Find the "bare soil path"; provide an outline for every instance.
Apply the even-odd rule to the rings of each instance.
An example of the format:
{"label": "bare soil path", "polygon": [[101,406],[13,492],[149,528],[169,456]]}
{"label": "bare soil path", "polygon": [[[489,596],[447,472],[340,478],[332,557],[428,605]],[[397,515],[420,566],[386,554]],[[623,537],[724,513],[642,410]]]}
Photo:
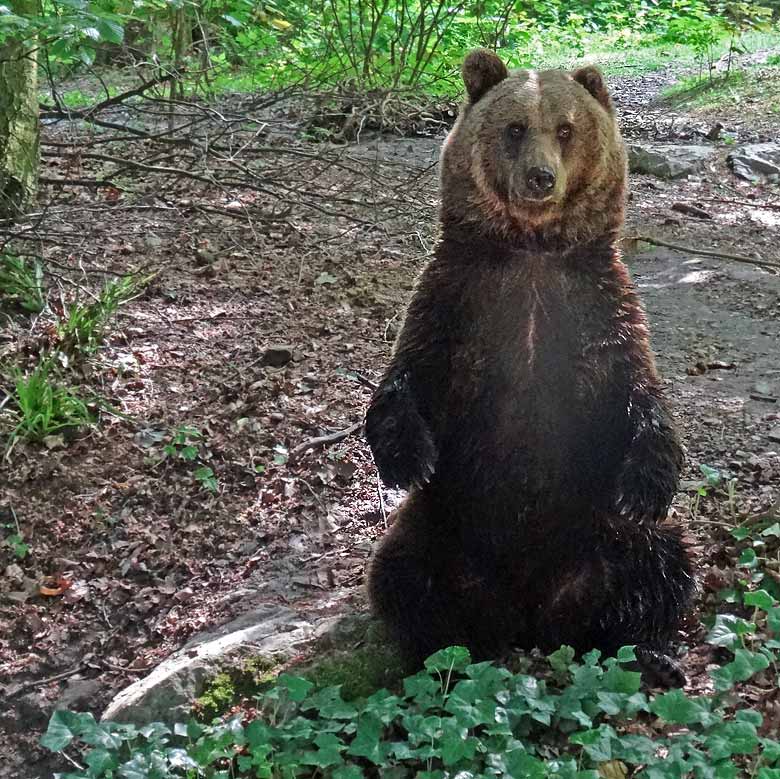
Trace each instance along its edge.
{"label": "bare soil path", "polygon": [[[307,140],[293,111],[273,108],[261,143],[275,149],[281,189],[274,192],[165,176],[164,170],[124,171],[126,189],[52,187],[42,195],[48,205],[36,227],[36,245],[53,270],[52,304],[98,286],[103,275],[140,267],[157,275],[145,294],[124,306],[104,350],[75,369],[73,382],[107,400],[121,415],[103,411],[99,427],[49,448],[19,442],[0,467],[0,523],[18,527],[32,551],[23,560],[0,546],[0,777],[50,777],[54,763],[34,745],[56,705],[99,712],[115,692],[145,673],[190,636],[264,602],[279,602],[326,614],[362,606],[362,568],[384,523],[376,470],[360,435],[289,460],[289,452],[304,440],[359,422],[370,393],[359,375],[375,379],[387,359],[402,311],[435,235],[436,155],[442,138],[362,137],[360,143],[336,148]],[[680,493],[674,511],[688,520],[701,564],[705,606],[712,601],[713,569],[719,588],[729,578],[727,542],[718,530],[723,502],[706,499],[692,509],[702,463],[735,480],[739,513],[765,511],[780,494],[780,443],[770,437],[780,424],[780,277],[766,270],[652,248],[628,257],[648,310],[658,359],[688,447],[687,490]],[[690,245],[779,260],[777,185],[749,185],[734,178],[725,165],[726,146],[719,146],[710,164],[693,179],[671,182],[633,176],[628,231]],[[669,75],[614,80],[629,139],[690,142],[718,120],[742,139],[764,138],[779,126],[764,117],[675,115],[652,102]],[[23,364],[52,340],[52,312],[35,319],[10,314],[0,334],[0,362]],[[45,145],[47,177],[101,178],[107,161]],[[695,689],[709,658],[694,616],[686,640],[692,649],[686,662]],[[89,133],[82,125],[57,123],[46,128],[47,141],[80,145]],[[197,463],[164,453],[179,430],[197,449]],[[695,203],[712,214],[706,222],[671,210],[675,202]],[[48,576],[68,585],[57,597],[40,596],[39,584]],[[196,466],[212,467],[219,485],[213,494],[195,476]],[[382,490],[388,508],[398,497]]]}

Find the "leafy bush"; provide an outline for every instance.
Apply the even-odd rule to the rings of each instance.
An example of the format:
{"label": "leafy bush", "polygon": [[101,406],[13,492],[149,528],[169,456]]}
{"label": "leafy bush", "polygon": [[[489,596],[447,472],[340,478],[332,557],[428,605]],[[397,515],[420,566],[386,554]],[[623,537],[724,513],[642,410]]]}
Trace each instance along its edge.
{"label": "leafy bush", "polygon": [[[36,34],[45,44],[48,64],[91,63],[99,50],[118,49],[127,33],[134,58],[159,60],[163,72],[179,77],[189,69],[193,89],[209,91],[239,87],[245,91],[304,85],[348,85],[353,90],[423,89],[432,93],[455,92],[461,88],[454,76],[467,49],[480,45],[498,49],[512,66],[547,59],[550,50],[561,49],[580,56],[591,49],[590,35],[605,34],[613,48],[678,44],[692,47],[702,67],[711,65],[722,40],[731,39],[727,50],[738,50],[738,37],[748,30],[765,29],[771,20],[771,9],[745,0],[452,0],[268,0],[261,4],[232,0],[220,4],[162,3],[157,0],[136,0],[131,8],[118,0],[53,4],[45,0],[41,15],[19,15],[0,5],[0,43],[9,36],[32,42]],[[170,89],[182,91],[175,82]]]}
{"label": "leafy bush", "polygon": [[[631,646],[600,664],[597,650],[575,663],[573,651],[565,646],[549,657],[549,680],[484,663],[472,664],[465,648],[453,646],[428,658],[423,671],[405,679],[397,695],[384,689],[359,702],[345,703],[337,686],[318,689],[306,679],[283,674],[260,701],[262,716],[245,724],[237,718],[204,726],[193,721],[171,727],[156,723],[145,727],[97,721],[90,715],[56,711],[42,742],[49,750],[62,751],[75,741],[89,747],[83,770],[62,775],[64,779],[111,777],[237,777],[358,779],[364,777],[435,779],[486,779],[490,777],[566,777],[578,779],[633,775],[654,779],[752,776],[763,779],[780,777],[780,741],[760,735],[761,714],[743,706],[733,709],[733,685],[763,673],[776,662],[780,640],[758,636],[757,621],[774,636],[780,634],[780,608],[766,590],[745,594],[745,604],[753,609],[758,621],[720,614],[707,639],[732,658],[711,674],[715,691],[712,695],[689,695],[677,689],[651,697],[640,690],[640,674],[624,667],[635,658]],[[653,738],[646,734],[652,721]]]}

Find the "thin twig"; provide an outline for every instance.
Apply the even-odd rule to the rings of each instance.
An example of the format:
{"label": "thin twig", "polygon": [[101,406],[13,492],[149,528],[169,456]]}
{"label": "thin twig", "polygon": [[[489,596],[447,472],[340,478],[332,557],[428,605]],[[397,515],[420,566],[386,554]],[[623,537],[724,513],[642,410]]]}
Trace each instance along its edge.
{"label": "thin twig", "polygon": [[71,669],[45,678],[24,683],[9,693],[9,697],[15,697],[30,689],[33,689],[53,682],[62,680],[78,673],[88,665],[83,662]]}
{"label": "thin twig", "polygon": [[319,436],[305,441],[294,448],[289,453],[289,460],[294,460],[309,449],[315,449],[342,441],[360,430],[363,426],[362,420],[346,428],[327,435]]}

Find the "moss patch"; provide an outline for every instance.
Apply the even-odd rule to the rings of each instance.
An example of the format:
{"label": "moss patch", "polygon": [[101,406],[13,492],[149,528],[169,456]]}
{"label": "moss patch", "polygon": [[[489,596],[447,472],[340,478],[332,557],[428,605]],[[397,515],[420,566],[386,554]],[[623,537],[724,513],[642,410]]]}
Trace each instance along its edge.
{"label": "moss patch", "polygon": [[198,718],[207,721],[226,713],[241,700],[254,697],[266,686],[273,682],[276,677],[280,663],[273,658],[262,656],[253,656],[242,659],[236,667],[225,668],[210,680],[203,693],[193,704],[193,710]]}
{"label": "moss patch", "polygon": [[195,702],[193,709],[196,716],[203,721],[209,721],[228,712],[243,701],[252,701],[270,685],[281,671],[306,678],[320,688],[340,686],[343,699],[349,701],[364,698],[383,688],[393,689],[399,687],[405,673],[394,644],[388,640],[381,626],[366,615],[356,615],[342,618],[329,627],[325,634],[310,646],[310,651],[305,659],[291,667],[276,659],[265,656],[249,656],[230,666],[226,663],[207,685],[203,693]]}
{"label": "moss patch", "polygon": [[380,642],[372,641],[352,649],[337,650],[316,658],[308,667],[300,670],[300,674],[315,683],[317,687],[341,686],[342,699],[350,701],[367,697],[381,688],[395,688],[404,676],[404,670],[397,653],[386,641]]}

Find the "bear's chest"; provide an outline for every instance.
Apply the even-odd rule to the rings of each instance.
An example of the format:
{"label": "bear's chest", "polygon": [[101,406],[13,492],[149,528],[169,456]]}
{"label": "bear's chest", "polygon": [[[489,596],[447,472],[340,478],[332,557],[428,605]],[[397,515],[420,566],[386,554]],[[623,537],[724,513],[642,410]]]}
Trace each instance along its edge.
{"label": "bear's chest", "polygon": [[484,275],[463,292],[455,319],[460,323],[453,351],[455,375],[469,376],[465,389],[469,388],[477,395],[489,395],[497,405],[496,412],[508,410],[519,403],[526,410],[537,402],[547,409],[559,399],[563,409],[570,408],[572,399],[582,394],[582,388],[590,384],[588,379],[589,365],[583,359],[589,344],[598,337],[608,316],[601,308],[598,292],[558,271],[498,269]]}
{"label": "bear's chest", "polygon": [[451,439],[460,459],[489,464],[495,477],[516,484],[518,473],[532,490],[534,484],[565,484],[571,486],[582,479],[592,480],[600,465],[592,460],[605,436],[615,434],[624,402],[610,362],[593,358],[593,344],[603,340],[610,327],[610,310],[597,285],[548,267],[534,272],[502,270],[484,273],[462,292],[458,305],[451,357],[452,375],[458,379],[451,384],[447,405]]}

